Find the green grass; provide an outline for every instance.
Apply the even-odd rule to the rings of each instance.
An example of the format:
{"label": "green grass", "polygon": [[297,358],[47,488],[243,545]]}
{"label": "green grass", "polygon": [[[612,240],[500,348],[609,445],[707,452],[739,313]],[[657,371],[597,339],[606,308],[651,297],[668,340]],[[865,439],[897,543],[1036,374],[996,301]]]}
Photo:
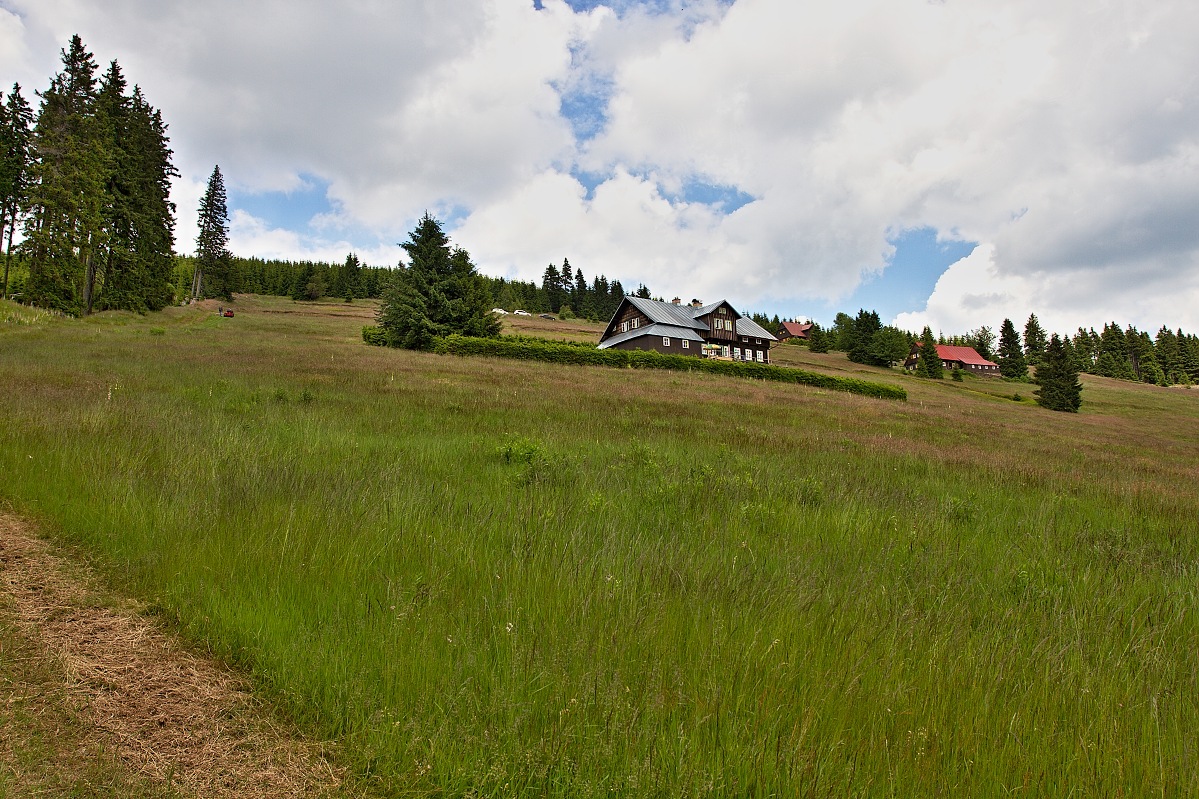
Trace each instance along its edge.
{"label": "green grass", "polygon": [[185,634],[247,670],[257,685],[315,734],[344,740],[355,773],[385,794],[508,796],[661,796],[1194,795],[1199,792],[1199,645],[1198,578],[1199,393],[1086,378],[1081,415],[1053,414],[1002,396],[1034,387],[979,380],[933,383],[794,350],[805,368],[889,382],[909,391],[909,403],[891,403],[816,389],[703,375],[448,357],[367,347],[358,338],[371,309],[245,298],[229,320],[192,308],[0,328],[0,372],[8,376],[0,441],[0,495],[98,558],[113,584],[161,607]]}

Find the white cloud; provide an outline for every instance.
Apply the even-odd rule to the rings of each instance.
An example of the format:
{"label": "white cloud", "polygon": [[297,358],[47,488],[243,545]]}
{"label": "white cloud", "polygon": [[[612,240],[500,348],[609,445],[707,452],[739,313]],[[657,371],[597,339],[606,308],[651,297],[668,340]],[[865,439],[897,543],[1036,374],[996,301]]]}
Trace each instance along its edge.
{"label": "white cloud", "polygon": [[[891,252],[887,236],[914,226],[987,245],[945,274],[919,318],[946,332],[1034,312],[1064,329],[1111,320],[1199,327],[1193,276],[1199,269],[1199,47],[1199,5],[1181,0],[932,3],[856,0],[819,6],[787,0],[709,0],[575,12],[558,0],[535,12],[531,0],[427,0],[399,4],[360,0],[337,5],[220,0],[188,4],[141,0],[9,0],[0,13],[0,72],[42,76],[29,93],[57,69],[57,50],[77,31],[102,63],[115,56],[167,118],[183,177],[178,183],[180,248],[190,248],[195,203],[214,162],[241,191],[295,191],[309,175],[327,183],[333,211],[308,230],[247,235],[240,244],[312,258],[361,229],[377,241],[400,241],[425,209],[453,221],[452,235],[485,271],[534,278],[565,255],[585,271],[688,296],[729,296],[741,307],[845,299],[866,275],[883,269]],[[559,109],[562,92],[610,96],[598,135],[577,141]],[[732,213],[679,198],[694,180],[736,188],[754,199]],[[598,178],[590,195],[571,174],[578,169]]]}
{"label": "white cloud", "polygon": [[355,252],[363,263],[374,265],[388,265],[394,263],[397,250],[393,247],[360,248],[348,241],[306,236],[295,231],[276,227],[242,210],[234,210],[231,215],[229,227],[229,249],[236,254],[252,253],[260,258],[290,260],[299,259],[335,263],[342,262],[348,253]]}

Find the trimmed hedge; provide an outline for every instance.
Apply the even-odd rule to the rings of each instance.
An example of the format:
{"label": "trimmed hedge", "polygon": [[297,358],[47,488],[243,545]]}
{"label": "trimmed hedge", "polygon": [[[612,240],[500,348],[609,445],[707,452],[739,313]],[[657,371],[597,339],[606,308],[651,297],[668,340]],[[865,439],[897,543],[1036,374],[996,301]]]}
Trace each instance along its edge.
{"label": "trimmed hedge", "polygon": [[[523,360],[534,360],[554,363],[704,372],[723,375],[798,384],[886,399],[907,400],[907,394],[903,388],[851,378],[842,378],[786,367],[756,363],[705,359],[693,356],[669,355],[643,350],[598,349],[594,347],[546,341],[528,337],[481,338],[453,335],[438,340],[433,347],[434,353],[464,356],[487,356]],[[364,339],[369,340],[364,328]]]}

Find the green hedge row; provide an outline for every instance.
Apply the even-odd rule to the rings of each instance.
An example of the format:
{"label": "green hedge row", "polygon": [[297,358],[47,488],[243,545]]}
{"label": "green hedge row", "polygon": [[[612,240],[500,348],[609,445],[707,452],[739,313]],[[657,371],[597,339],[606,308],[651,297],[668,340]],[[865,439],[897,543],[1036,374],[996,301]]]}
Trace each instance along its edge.
{"label": "green hedge row", "polygon": [[487,356],[555,363],[704,372],[723,375],[805,385],[887,399],[906,400],[908,396],[903,388],[851,378],[842,378],[786,367],[756,363],[705,359],[693,356],[671,355],[642,350],[597,349],[528,338],[515,339],[510,337],[491,339],[453,335],[437,340],[433,352],[465,356]]}
{"label": "green hedge row", "polygon": [[[842,378],[791,368],[759,363],[704,359],[693,356],[671,355],[643,350],[598,349],[586,343],[553,341],[527,336],[506,336],[492,339],[452,335],[438,340],[433,349],[435,353],[465,356],[487,356],[523,360],[535,360],[554,363],[704,372],[723,375],[805,385],[885,399],[907,400],[907,394],[903,388],[852,378]],[[386,346],[387,340],[384,331],[376,326],[363,327],[362,336],[369,345]]]}

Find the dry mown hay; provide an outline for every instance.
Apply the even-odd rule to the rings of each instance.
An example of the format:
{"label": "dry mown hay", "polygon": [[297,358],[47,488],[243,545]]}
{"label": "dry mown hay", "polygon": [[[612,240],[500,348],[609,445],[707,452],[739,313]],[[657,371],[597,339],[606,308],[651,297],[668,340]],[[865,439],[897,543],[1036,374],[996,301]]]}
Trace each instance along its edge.
{"label": "dry mown hay", "polygon": [[63,664],[67,692],[86,708],[86,715],[130,769],[154,779],[173,782],[187,793],[202,797],[282,797],[334,795],[341,777],[328,763],[319,745],[302,741],[269,720],[236,673],[190,653],[155,623],[132,612],[99,605],[93,578],[82,569],[59,558],[18,519],[0,513],[0,587],[11,601],[17,628]]}

